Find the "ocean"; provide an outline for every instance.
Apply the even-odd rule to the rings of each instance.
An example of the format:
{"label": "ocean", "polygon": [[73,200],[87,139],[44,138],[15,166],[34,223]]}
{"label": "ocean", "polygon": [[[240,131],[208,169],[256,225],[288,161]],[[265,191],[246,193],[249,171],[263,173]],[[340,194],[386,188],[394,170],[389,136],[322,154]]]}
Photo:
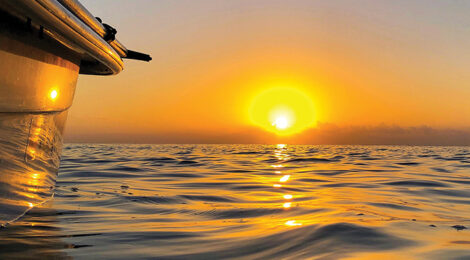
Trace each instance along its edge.
{"label": "ocean", "polygon": [[69,144],[64,147],[55,196],[50,201],[29,211],[25,216],[0,231],[0,259],[20,258],[91,259],[470,259],[470,198],[470,147],[359,146],[263,145],[145,145]]}

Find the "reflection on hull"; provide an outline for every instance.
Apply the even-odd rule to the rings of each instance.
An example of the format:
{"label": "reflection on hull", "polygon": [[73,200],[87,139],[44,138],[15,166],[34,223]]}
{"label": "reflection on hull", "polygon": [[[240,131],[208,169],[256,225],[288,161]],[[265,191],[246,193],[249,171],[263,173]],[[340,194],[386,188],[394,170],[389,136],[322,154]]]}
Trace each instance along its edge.
{"label": "reflection on hull", "polygon": [[68,109],[72,105],[78,74],[110,75],[119,73],[123,68],[122,57],[151,61],[150,56],[127,49],[115,39],[116,30],[96,19],[77,0],[18,0],[12,1],[0,0],[0,227],[16,219],[29,209],[45,201],[52,196],[59,165],[63,130]]}
{"label": "reflection on hull", "polygon": [[60,160],[60,152],[62,145],[62,134],[67,112],[56,113],[40,113],[36,114],[28,113],[0,113],[0,168],[2,171],[0,181],[0,224],[4,224],[16,219],[29,209],[34,206],[43,202],[52,196]]}
{"label": "reflection on hull", "polygon": [[62,144],[62,135],[68,109],[72,103],[78,74],[80,61],[74,52],[66,49],[58,43],[44,39],[39,39],[27,33],[15,32],[7,30],[2,31],[0,26],[0,98],[0,225],[4,225],[20,217],[29,209],[47,200],[52,196],[60,160],[60,152]]}

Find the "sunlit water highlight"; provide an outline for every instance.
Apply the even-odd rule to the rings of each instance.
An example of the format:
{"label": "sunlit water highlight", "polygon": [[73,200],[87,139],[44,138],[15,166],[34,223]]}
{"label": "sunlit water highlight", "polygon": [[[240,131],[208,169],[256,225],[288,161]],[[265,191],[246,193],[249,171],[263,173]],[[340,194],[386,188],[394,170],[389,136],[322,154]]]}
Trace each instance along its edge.
{"label": "sunlit water highlight", "polygon": [[275,258],[292,259],[316,258],[325,259],[350,258],[385,259],[463,259],[470,258],[470,221],[470,147],[336,146],[244,145],[67,145],[64,151],[55,198],[49,204],[34,209],[17,222],[0,230],[0,258],[22,257],[33,258],[64,258],[159,259],[215,259],[226,258],[271,259]]}

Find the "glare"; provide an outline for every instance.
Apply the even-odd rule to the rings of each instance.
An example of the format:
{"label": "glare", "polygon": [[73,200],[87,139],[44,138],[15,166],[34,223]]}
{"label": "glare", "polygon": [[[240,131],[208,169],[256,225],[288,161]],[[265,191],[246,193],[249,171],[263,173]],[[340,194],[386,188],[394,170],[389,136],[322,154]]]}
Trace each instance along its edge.
{"label": "glare", "polygon": [[299,223],[298,223],[294,220],[288,220],[290,221],[286,221],[285,224],[285,225],[290,226],[300,226],[303,224]]}
{"label": "glare", "polygon": [[288,194],[287,194],[283,196],[285,200],[286,199],[291,199],[294,197],[292,195]]}
{"label": "glare", "polygon": [[291,175],[283,175],[285,176],[281,177],[279,181],[281,182],[285,182],[289,180],[290,176]]}
{"label": "glare", "polygon": [[286,209],[291,207],[292,203],[291,202],[287,202],[283,204],[283,207],[286,208]]}
{"label": "glare", "polygon": [[274,125],[277,129],[282,130],[287,129],[290,125],[289,120],[284,116],[279,116],[281,117],[277,117],[273,123],[273,127]]}
{"label": "glare", "polygon": [[55,100],[57,98],[58,94],[57,90],[53,89],[55,90],[53,90],[49,93],[49,97],[51,100]]}
{"label": "glare", "polygon": [[275,184],[274,183],[273,187],[279,188],[283,186],[280,184]]}
{"label": "glare", "polygon": [[315,115],[315,109],[311,97],[298,89],[291,87],[275,87],[273,88],[267,89],[256,96],[253,100],[249,109],[249,115],[252,123],[263,128],[268,131],[275,133],[282,136],[298,133],[313,126],[316,120]]}
{"label": "glare", "polygon": [[[25,193],[26,194],[22,194],[29,198],[34,199],[36,198],[36,195],[35,194],[31,194]],[[36,188],[36,191],[32,191],[35,192],[38,190]],[[27,189],[31,191],[33,190]]]}

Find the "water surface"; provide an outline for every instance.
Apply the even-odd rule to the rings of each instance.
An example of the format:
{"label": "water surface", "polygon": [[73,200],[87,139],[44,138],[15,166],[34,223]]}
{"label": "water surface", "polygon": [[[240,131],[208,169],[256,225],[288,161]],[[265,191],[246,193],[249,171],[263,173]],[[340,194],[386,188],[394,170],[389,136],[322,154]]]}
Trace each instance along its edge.
{"label": "water surface", "polygon": [[227,259],[234,258],[257,259],[336,259],[340,258],[393,259],[470,259],[470,214],[470,147],[346,146],[224,145],[73,145],[64,148],[55,197],[49,203],[35,208],[18,221],[0,230],[0,258],[24,257],[31,258],[54,258],[169,259]]}

